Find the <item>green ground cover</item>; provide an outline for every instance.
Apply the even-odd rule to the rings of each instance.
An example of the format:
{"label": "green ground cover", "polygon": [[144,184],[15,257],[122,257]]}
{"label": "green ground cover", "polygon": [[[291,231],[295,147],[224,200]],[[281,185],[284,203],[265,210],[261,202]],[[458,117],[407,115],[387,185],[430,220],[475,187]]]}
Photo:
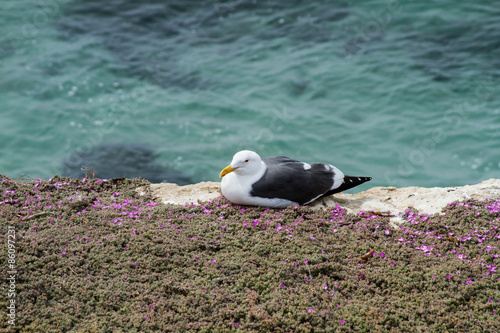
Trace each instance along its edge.
{"label": "green ground cover", "polygon": [[[315,211],[307,207],[291,207],[279,210],[232,205],[222,197],[208,203],[175,206],[158,203],[150,196],[139,196],[134,189],[149,183],[138,179],[75,179],[55,177],[50,180],[15,181],[0,175],[0,227],[4,236],[11,225],[16,233],[16,318],[14,327],[7,320],[7,283],[0,294],[0,329],[25,332],[180,332],[189,330],[207,332],[239,331],[282,332],[385,332],[389,331],[426,332],[498,332],[500,328],[500,276],[496,266],[500,261],[500,201],[494,199],[449,204],[444,215],[428,215],[408,210],[403,217],[407,222],[397,229],[392,227],[387,216],[374,212],[347,213],[340,206],[332,210]],[[7,282],[8,273],[7,236],[1,243],[0,278]]]}

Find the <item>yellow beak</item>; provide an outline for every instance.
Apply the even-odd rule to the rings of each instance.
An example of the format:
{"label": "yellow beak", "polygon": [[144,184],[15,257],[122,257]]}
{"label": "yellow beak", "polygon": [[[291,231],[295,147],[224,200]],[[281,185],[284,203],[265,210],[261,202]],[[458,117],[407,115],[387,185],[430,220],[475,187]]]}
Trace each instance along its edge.
{"label": "yellow beak", "polygon": [[229,165],[220,172],[220,176],[221,178],[237,169],[238,168],[234,168],[230,166],[232,165]]}

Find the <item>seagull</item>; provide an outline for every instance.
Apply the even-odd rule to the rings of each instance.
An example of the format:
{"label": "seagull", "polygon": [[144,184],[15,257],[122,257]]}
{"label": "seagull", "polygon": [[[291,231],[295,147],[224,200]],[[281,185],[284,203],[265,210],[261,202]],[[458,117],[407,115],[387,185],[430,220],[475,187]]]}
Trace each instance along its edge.
{"label": "seagull", "polygon": [[347,176],[333,165],[324,163],[315,163],[309,164],[281,156],[261,158],[257,153],[249,150],[236,152],[230,164],[220,172],[222,194],[230,201],[235,204],[276,208],[282,208],[292,205],[306,205],[321,197],[344,191],[371,180],[371,177],[357,177]]}

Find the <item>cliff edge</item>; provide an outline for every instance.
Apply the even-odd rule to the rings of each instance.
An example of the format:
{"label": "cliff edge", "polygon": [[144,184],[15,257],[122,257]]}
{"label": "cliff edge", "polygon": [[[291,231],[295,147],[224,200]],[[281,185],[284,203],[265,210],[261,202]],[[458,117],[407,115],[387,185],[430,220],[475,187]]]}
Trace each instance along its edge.
{"label": "cliff edge", "polygon": [[[417,187],[406,187],[402,188],[388,187],[375,187],[365,191],[354,194],[340,193],[317,200],[308,206],[317,209],[328,209],[333,208],[337,205],[346,208],[348,212],[373,211],[385,212],[394,216],[392,221],[398,220],[399,213],[403,212],[408,209],[428,214],[440,213],[448,203],[470,199],[483,200],[487,198],[500,198],[500,179],[489,179],[478,184],[453,187],[435,187],[431,188]],[[183,186],[169,183],[163,183],[140,187],[135,190],[142,194],[149,192],[154,197],[166,204],[177,204],[194,203],[210,201],[221,195],[219,182],[202,182],[201,183]]]}

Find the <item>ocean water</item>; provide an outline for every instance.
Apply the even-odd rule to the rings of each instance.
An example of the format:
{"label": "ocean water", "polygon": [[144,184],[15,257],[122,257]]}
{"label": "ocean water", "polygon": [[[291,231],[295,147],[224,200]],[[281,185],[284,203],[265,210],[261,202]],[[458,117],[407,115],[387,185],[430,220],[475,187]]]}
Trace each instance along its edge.
{"label": "ocean water", "polygon": [[332,163],[349,175],[370,176],[374,178],[353,192],[375,186],[450,186],[476,183],[500,175],[500,4],[496,1],[444,1],[434,2],[398,1],[271,1],[99,0],[0,1],[0,173],[12,177],[49,178],[56,174],[69,174],[83,167],[95,167],[97,173],[113,176],[141,176],[159,181],[195,182],[218,179],[218,173],[239,149],[253,149],[262,156],[283,155],[304,161]]}

